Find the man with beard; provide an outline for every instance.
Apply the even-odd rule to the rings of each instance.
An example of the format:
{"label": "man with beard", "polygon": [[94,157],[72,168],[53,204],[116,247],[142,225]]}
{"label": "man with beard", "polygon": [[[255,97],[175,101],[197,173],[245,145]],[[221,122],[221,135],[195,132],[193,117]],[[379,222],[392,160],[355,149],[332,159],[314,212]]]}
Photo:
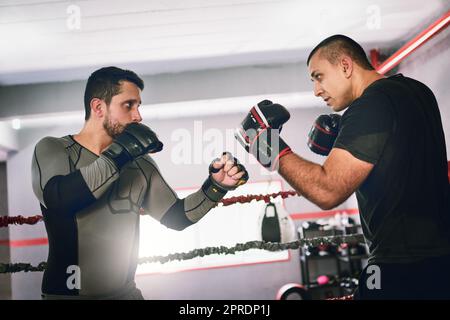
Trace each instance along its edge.
{"label": "man with beard", "polygon": [[148,214],[169,228],[181,230],[197,222],[223,198],[225,194],[248,180],[248,175],[244,167],[227,152],[210,164],[208,176],[200,190],[180,200],[161,175],[156,164],[149,154],[161,151],[163,146],[154,132],[143,124],[139,109],[141,102],[140,93],[145,84],[134,72],[113,67],[98,69],[89,77],[86,87],[84,100],[86,113],[84,126],[78,134],[65,136],[61,138],[44,137],[36,146],[32,163],[32,182],[34,192],[40,203],[49,240],[48,264],[43,277],[42,288],[42,299],[143,299],[141,292],[136,287],[134,280],[138,259],[140,213]]}

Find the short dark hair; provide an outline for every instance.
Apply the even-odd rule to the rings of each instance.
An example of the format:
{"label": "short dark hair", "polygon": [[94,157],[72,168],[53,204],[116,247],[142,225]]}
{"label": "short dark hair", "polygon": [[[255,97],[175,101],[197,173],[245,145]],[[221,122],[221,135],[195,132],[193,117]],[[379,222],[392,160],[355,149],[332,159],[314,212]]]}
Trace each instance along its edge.
{"label": "short dark hair", "polygon": [[104,100],[108,106],[112,99],[112,97],[120,93],[121,81],[128,81],[133,83],[142,90],[144,89],[144,81],[135,73],[132,71],[122,69],[112,66],[99,69],[93,72],[88,79],[86,86],[84,97],[85,113],[85,120],[89,120],[91,112],[90,103],[93,98],[98,98]]}
{"label": "short dark hair", "polygon": [[363,48],[355,41],[347,36],[338,34],[339,35],[334,35],[327,38],[318,44],[311,52],[308,57],[307,62],[308,66],[313,55],[320,49],[320,54],[324,56],[331,64],[336,64],[341,54],[345,54],[351,57],[353,61],[354,61],[363,68],[367,70],[374,70],[374,68],[368,59]]}

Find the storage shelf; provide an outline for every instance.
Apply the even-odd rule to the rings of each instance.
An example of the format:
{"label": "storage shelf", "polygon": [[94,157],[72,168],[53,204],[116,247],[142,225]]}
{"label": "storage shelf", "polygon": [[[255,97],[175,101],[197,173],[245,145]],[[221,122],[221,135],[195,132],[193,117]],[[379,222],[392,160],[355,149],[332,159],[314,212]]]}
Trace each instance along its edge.
{"label": "storage shelf", "polygon": [[[348,255],[343,255],[339,252],[333,253],[328,253],[324,255],[312,255],[306,256],[304,247],[299,249],[300,256],[299,258],[301,267],[302,283],[305,287],[314,291],[319,290],[320,295],[324,294],[322,290],[328,291],[334,288],[336,291],[332,294],[337,294],[337,290],[342,295],[349,294],[349,289],[340,286],[340,280],[336,279],[342,279],[343,275],[347,273],[354,275],[362,271],[362,260],[368,259],[368,254]],[[334,260],[335,264],[335,272],[328,275],[335,278],[328,283],[320,286],[314,279],[311,279],[310,270],[310,261],[321,261],[326,259],[327,261]],[[342,233],[346,234],[347,233],[337,229],[330,232],[330,230],[324,230],[324,235],[317,235],[306,232],[303,228],[299,232],[300,238],[306,237],[306,238],[318,236],[328,236],[328,233],[333,233],[333,235],[341,235]],[[361,226],[355,226],[355,230]],[[314,229],[312,232],[318,233]],[[346,267],[342,270],[344,265]],[[354,233],[355,231],[350,232]]]}

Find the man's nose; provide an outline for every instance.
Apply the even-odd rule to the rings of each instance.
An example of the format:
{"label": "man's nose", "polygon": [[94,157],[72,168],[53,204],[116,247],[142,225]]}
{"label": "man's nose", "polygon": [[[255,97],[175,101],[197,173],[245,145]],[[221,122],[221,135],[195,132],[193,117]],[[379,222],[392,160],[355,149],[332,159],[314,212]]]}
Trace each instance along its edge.
{"label": "man's nose", "polygon": [[314,94],[317,98],[318,97],[323,93],[323,90],[320,85],[316,80],[314,83]]}
{"label": "man's nose", "polygon": [[132,115],[132,121],[135,122],[140,123],[142,121],[142,117],[141,116],[138,108],[136,108]]}

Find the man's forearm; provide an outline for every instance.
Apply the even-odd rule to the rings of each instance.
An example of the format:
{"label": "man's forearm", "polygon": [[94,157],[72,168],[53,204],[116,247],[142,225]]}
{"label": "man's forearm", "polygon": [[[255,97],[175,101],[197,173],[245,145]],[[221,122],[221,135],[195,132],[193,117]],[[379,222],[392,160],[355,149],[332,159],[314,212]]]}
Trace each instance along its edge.
{"label": "man's forearm", "polygon": [[301,195],[317,205],[323,209],[327,210],[333,208],[336,204],[333,189],[328,181],[328,178],[325,170],[321,165],[314,163],[302,158],[294,153],[292,153],[285,156],[280,159],[279,170],[280,175]]}
{"label": "man's forearm", "polygon": [[177,199],[176,201],[163,216],[160,222],[169,228],[180,231],[193,224],[196,223],[208,213],[208,212],[218,204],[207,197],[202,189],[182,199]]}
{"label": "man's forearm", "polygon": [[46,184],[43,190],[43,197],[46,208],[50,209],[54,212],[65,212],[73,215],[93,203],[103,195],[109,188],[119,175],[114,166],[110,165],[106,159],[99,157],[97,160],[90,164],[66,175],[58,175],[51,178]]}

